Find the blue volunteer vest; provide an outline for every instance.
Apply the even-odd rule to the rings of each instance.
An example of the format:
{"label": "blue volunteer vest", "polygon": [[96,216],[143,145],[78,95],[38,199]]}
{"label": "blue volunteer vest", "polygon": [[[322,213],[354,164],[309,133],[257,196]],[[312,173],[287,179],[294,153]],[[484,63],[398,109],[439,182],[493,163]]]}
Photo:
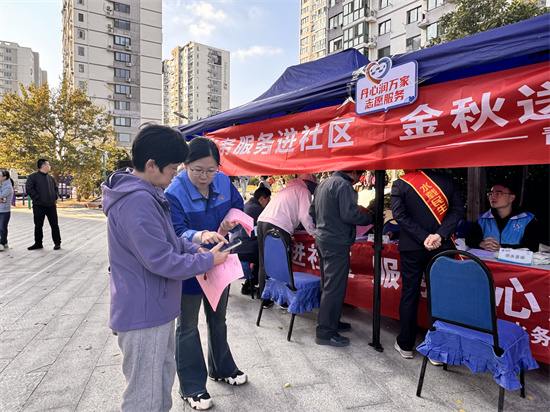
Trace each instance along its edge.
{"label": "blue volunteer vest", "polygon": [[523,237],[526,225],[534,218],[534,215],[528,212],[524,212],[510,218],[502,233],[500,233],[494,217],[490,210],[478,217],[478,222],[482,229],[483,233],[483,240],[489,237],[498,239],[500,244],[513,245],[518,245]]}

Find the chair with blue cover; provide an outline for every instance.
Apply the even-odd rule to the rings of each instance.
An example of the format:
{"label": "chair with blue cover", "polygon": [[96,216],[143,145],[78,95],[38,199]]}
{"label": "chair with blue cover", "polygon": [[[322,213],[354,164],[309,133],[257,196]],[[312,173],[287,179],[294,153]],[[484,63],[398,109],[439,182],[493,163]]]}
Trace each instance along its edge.
{"label": "chair with blue cover", "polygon": [[[529,335],[517,324],[497,318],[496,313],[494,280],[489,269],[482,260],[470,253],[457,250],[447,250],[436,255],[429,263],[426,272],[429,330],[422,344],[416,348],[424,356],[416,394],[420,397],[423,384],[428,358],[444,363],[444,370],[449,365],[466,365],[473,373],[488,372],[494,374],[494,379],[500,386],[499,390],[498,411],[503,411],[504,395],[505,389],[512,390],[521,389],[521,396],[525,398],[524,379],[524,371],[538,368],[536,361],[532,358],[529,346]],[[454,258],[458,255],[468,259],[459,260]],[[521,377],[518,381],[517,374]]]}
{"label": "chair with blue cover", "polygon": [[[320,277],[311,274],[299,272],[293,272],[290,251],[290,247],[277,229],[270,229],[266,234],[264,240],[264,263],[266,274],[266,278],[265,287],[262,294],[262,299],[275,301],[278,305],[288,304],[287,312],[292,313],[287,339],[290,342],[295,316],[296,314],[300,314],[313,309],[318,309],[320,302]],[[256,325],[259,326],[263,310],[261,303]]]}

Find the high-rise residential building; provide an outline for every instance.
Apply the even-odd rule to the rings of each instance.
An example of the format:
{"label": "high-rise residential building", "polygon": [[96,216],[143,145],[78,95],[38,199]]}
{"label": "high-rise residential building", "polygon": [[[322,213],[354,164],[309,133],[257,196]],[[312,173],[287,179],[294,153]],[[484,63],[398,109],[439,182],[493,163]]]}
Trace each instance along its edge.
{"label": "high-rise residential building", "polygon": [[63,58],[64,74],[73,87],[87,87],[87,94],[97,105],[103,105],[114,118],[113,124],[119,146],[128,147],[143,123],[153,122],[158,124],[162,122],[162,0],[126,0],[122,2],[90,0],[63,0]]}
{"label": "high-rise residential building", "polygon": [[195,42],[191,42],[182,47],[178,46],[172,50],[172,58],[163,61],[163,119],[164,123],[172,126],[184,124],[214,115],[228,109],[230,105],[230,52]]}
{"label": "high-rise residential building", "polygon": [[22,83],[24,87],[28,87],[32,83],[38,86],[47,81],[47,72],[40,69],[39,53],[33,52],[31,48],[21,46],[17,43],[0,40],[0,101],[5,93],[16,92],[19,96],[21,93],[19,83]]}
{"label": "high-rise residential building", "polygon": [[332,54],[352,47],[358,50],[372,61],[384,57],[416,50],[424,46],[434,37],[440,34],[439,19],[444,14],[455,10],[456,5],[454,0],[326,0],[327,6],[327,29],[326,44],[327,54]]}
{"label": "high-rise residential building", "polygon": [[327,12],[327,0],[300,0],[300,49],[299,53],[300,63],[304,63],[309,61],[313,61],[326,56]]}

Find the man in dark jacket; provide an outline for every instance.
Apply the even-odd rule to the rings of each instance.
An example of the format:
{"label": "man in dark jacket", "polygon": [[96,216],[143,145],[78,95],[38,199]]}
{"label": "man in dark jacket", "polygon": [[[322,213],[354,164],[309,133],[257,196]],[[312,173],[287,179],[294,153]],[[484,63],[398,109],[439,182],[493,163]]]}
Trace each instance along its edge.
{"label": "man in dark jacket", "polygon": [[455,233],[458,222],[464,216],[464,209],[458,186],[451,175],[427,171],[404,170],[406,174],[393,183],[390,199],[393,217],[400,226],[399,248],[401,267],[401,297],[399,311],[401,330],[393,347],[406,359],[412,358],[417,332],[417,316],[422,276],[431,258],[442,251],[455,248],[451,235]]}
{"label": "man in dark jacket", "polygon": [[[256,234],[252,232],[250,237],[241,226],[239,231],[234,236],[242,240],[242,244],[235,251],[238,255],[240,260],[246,264],[253,264],[252,269],[252,279],[246,279],[242,286],[241,291],[242,294],[250,294],[252,288],[258,284],[258,275],[259,253],[258,243]],[[244,212],[254,219],[254,227],[257,226],[258,217],[262,212],[271,199],[271,190],[261,185],[254,193],[254,196],[244,204]],[[249,266],[248,268],[243,268],[243,272],[246,269],[250,270]]]}
{"label": "man in dark jacket", "polygon": [[315,341],[320,345],[328,345],[340,347],[349,345],[349,339],[337,333],[351,330],[351,325],[340,321],[340,316],[346,292],[350,263],[350,247],[355,243],[356,231],[356,225],[369,225],[372,221],[372,214],[360,211],[358,203],[358,196],[352,186],[358,182],[363,171],[337,171],[329,178],[321,182],[315,191],[313,200],[310,206],[309,212],[316,224],[317,230],[315,234],[316,248],[318,253],[321,276],[321,297]]}
{"label": "man in dark jacket", "polygon": [[31,174],[28,178],[26,184],[26,192],[32,199],[34,222],[35,226],[34,233],[35,243],[27,249],[29,250],[39,249],[43,248],[42,242],[43,240],[43,225],[46,216],[50,225],[54,244],[54,250],[60,250],[61,239],[56,206],[58,195],[58,188],[55,181],[52,176],[48,174],[51,170],[49,162],[45,159],[39,159],[37,162],[38,171]]}

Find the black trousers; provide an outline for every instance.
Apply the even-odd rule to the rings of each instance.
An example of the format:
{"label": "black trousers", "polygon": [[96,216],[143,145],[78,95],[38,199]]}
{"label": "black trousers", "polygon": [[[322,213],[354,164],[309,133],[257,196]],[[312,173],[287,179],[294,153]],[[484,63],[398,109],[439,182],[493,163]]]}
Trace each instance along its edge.
{"label": "black trousers", "polygon": [[[273,228],[278,229],[286,243],[291,249],[292,241],[291,235],[287,232],[279,227],[270,223],[264,222],[259,221],[257,225],[257,235],[259,250],[259,292],[261,296],[265,287],[266,272],[264,262],[264,239],[266,234],[269,230]],[[291,262],[292,257],[290,248],[289,255],[289,259]]]}
{"label": "black trousers", "polygon": [[46,207],[37,205],[33,205],[34,225],[35,225],[34,234],[35,240],[35,244],[42,245],[43,241],[43,226],[45,218],[47,217],[51,228],[52,237],[54,244],[61,244],[61,240],[60,231],[58,223],[58,218],[56,206]]}
{"label": "black trousers", "polygon": [[439,248],[431,251],[426,250],[404,251],[400,251],[401,273],[402,286],[401,287],[401,297],[399,307],[399,314],[401,330],[397,337],[397,341],[400,347],[404,350],[410,351],[415,348],[418,325],[417,319],[422,277],[431,258],[446,249]]}
{"label": "black trousers", "polygon": [[321,297],[318,315],[318,325],[316,329],[316,336],[321,339],[331,339],[337,332],[346,292],[350,265],[350,251],[336,251],[327,249],[316,245],[318,255],[321,274]]}

